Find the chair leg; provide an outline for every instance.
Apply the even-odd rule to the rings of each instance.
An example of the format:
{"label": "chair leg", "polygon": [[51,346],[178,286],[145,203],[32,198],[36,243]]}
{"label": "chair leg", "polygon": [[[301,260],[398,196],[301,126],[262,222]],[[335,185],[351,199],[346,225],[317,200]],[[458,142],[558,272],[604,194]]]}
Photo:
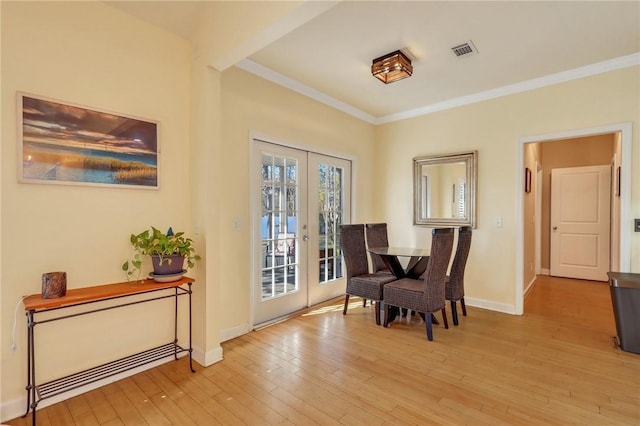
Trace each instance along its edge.
{"label": "chair leg", "polygon": [[367,301],[367,299],[363,298],[363,307],[366,307]]}
{"label": "chair leg", "polygon": [[458,317],[457,313],[456,302],[452,300],[450,302],[452,314],[453,324],[456,326],[458,326]]}
{"label": "chair leg", "polygon": [[442,313],[443,318],[444,328],[447,329],[449,328],[448,323],[446,312],[445,308],[443,307],[441,311]]}
{"label": "chair leg", "polygon": [[384,312],[383,325],[386,329],[388,327],[389,311],[389,305],[385,303],[384,306]]}
{"label": "chair leg", "polygon": [[376,302],[372,301],[372,305],[373,305],[375,309],[375,313],[376,325],[378,325],[379,326],[381,322],[380,315],[380,302],[378,301]]}
{"label": "chair leg", "polygon": [[433,341],[432,322],[432,320],[431,315],[425,315],[426,319],[426,327],[427,337],[429,341]]}
{"label": "chair leg", "polygon": [[439,322],[435,316],[436,315],[430,314],[431,318],[433,324],[438,325],[439,325]]}
{"label": "chair leg", "polygon": [[349,294],[346,294],[345,297],[345,301],[343,311],[343,315],[346,315],[348,306],[349,298],[350,297]]}
{"label": "chair leg", "polygon": [[464,316],[467,316],[466,308],[464,298],[461,298],[460,300],[462,311]]}
{"label": "chair leg", "polygon": [[[437,325],[439,325],[440,324],[436,317],[432,314],[428,314],[428,315],[431,320],[432,324]],[[418,313],[420,317],[423,321],[426,321],[426,317],[425,313],[419,312]]]}

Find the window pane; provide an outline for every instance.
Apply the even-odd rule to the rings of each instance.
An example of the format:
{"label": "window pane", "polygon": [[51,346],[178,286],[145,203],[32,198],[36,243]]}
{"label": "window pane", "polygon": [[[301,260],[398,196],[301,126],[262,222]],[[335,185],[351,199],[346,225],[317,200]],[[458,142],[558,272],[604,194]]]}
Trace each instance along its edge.
{"label": "window pane", "polygon": [[342,277],[342,258],[339,252],[339,226],[343,221],[343,170],[334,166],[324,164],[320,164],[318,168],[319,193],[318,191],[319,233],[318,239],[319,243],[319,279],[321,284],[334,279]]}
{"label": "window pane", "polygon": [[262,210],[261,233],[264,262],[262,266],[262,301],[287,294],[298,291],[299,271],[297,243],[297,219],[298,213],[297,160],[290,158],[267,155],[263,155],[262,176]]}

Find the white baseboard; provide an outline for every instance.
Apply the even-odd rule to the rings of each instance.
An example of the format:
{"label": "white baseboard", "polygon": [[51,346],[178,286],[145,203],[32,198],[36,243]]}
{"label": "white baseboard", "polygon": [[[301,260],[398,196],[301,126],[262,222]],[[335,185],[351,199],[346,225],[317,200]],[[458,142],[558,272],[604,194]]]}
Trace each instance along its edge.
{"label": "white baseboard", "polygon": [[248,333],[250,331],[249,324],[245,323],[226,329],[220,331],[220,342],[224,342],[243,335]]}
{"label": "white baseboard", "polygon": [[222,347],[218,345],[217,347],[209,351],[205,352],[201,348],[193,347],[193,359],[201,365],[206,367],[223,360],[223,351]]}
{"label": "white baseboard", "polygon": [[[169,362],[174,361],[173,355],[164,359],[156,361],[130,370],[80,387],[44,400],[38,403],[37,410],[60,402],[117,381]],[[4,422],[21,416],[25,414],[27,403],[26,390],[24,396],[10,401],[0,403],[0,421]],[[186,351],[178,355],[179,357],[186,356]]]}
{"label": "white baseboard", "polygon": [[481,299],[471,298],[465,296],[464,298],[466,306],[471,306],[485,309],[500,312],[509,314],[516,315],[515,305],[505,304]]}
{"label": "white baseboard", "polygon": [[535,285],[536,277],[534,276],[533,278],[525,288],[523,294],[525,298],[526,298],[529,292],[533,289]]}

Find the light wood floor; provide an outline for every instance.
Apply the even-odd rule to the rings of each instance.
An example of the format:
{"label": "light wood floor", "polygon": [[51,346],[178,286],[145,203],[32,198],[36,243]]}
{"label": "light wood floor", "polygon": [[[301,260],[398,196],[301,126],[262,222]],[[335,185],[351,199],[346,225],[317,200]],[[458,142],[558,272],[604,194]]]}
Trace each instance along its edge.
{"label": "light wood floor", "polygon": [[[434,342],[427,342],[424,324],[417,317],[396,321],[387,329],[375,326],[373,310],[355,299],[346,317],[339,302],[224,343],[224,361],[189,374],[185,359],[172,362],[38,411],[38,425],[264,425],[268,424],[423,425],[435,424],[584,425],[640,425],[640,356],[613,348],[615,329],[608,284],[541,277],[526,301],[524,316],[514,316],[468,307],[468,317],[461,317],[459,327],[434,327]],[[9,425],[30,425],[30,418],[12,420]]]}

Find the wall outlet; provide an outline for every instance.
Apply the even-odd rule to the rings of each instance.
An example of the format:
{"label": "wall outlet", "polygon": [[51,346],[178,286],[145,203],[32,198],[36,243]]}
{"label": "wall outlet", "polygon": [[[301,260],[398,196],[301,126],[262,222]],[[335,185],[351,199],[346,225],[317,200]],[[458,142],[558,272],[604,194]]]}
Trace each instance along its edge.
{"label": "wall outlet", "polygon": [[640,232],[640,219],[634,219],[634,231],[636,232]]}

